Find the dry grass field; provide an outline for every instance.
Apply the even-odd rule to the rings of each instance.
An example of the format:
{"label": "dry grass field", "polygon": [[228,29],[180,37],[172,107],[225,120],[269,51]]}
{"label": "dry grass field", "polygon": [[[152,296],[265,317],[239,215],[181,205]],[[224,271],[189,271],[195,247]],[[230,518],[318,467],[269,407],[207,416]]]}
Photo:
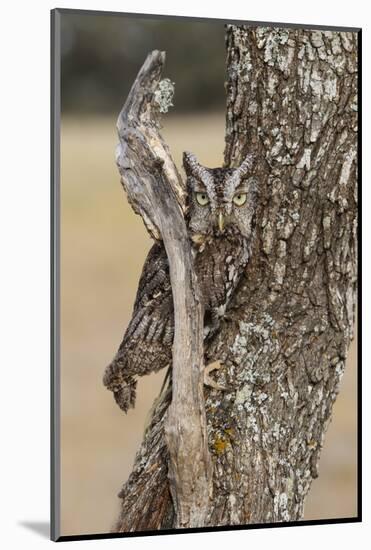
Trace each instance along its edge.
{"label": "dry grass field", "polygon": [[[137,406],[126,417],[115,404],[111,394],[102,385],[103,371],[117,349],[130,316],[142,264],[151,242],[140,219],[134,215],[122,191],[114,158],[114,149],[116,144],[115,117],[95,118],[65,118],[62,123],[61,176],[61,455],[62,476],[61,483],[62,535],[109,532],[118,510],[117,493],[130,472],[135,453],[141,440],[146,416],[162,382],[163,373],[142,379],[139,385]],[[356,515],[356,351],[353,343],[339,398],[335,406],[333,421],[329,428],[320,466],[320,476],[314,483],[307,502],[305,519],[347,517]],[[166,117],[164,134],[180,167],[182,150],[192,150],[205,165],[219,165],[222,161],[224,126],[224,115]]]}

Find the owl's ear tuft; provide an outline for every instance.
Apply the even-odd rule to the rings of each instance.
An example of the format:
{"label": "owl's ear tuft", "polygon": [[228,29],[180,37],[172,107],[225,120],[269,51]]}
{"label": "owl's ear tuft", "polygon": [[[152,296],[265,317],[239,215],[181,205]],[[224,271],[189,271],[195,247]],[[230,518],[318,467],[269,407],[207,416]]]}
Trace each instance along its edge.
{"label": "owl's ear tuft", "polygon": [[250,153],[245,156],[245,157],[243,161],[239,167],[238,166],[237,170],[241,178],[244,178],[251,170],[252,169],[255,158],[256,157],[252,154]]}
{"label": "owl's ear tuft", "polygon": [[199,166],[197,159],[193,153],[187,151],[183,153],[183,165],[185,172],[187,176],[194,175],[197,170]]}
{"label": "owl's ear tuft", "polygon": [[248,178],[247,183],[249,187],[249,191],[251,195],[255,198],[259,195],[259,187],[257,178],[253,176],[253,177]]}

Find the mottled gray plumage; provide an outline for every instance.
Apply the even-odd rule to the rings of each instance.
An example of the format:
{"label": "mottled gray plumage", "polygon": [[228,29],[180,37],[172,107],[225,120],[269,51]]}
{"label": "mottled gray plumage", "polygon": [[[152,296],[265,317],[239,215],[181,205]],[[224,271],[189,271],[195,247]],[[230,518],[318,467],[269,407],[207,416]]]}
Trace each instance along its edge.
{"label": "mottled gray plumage", "polygon": [[[190,238],[193,244],[195,269],[200,286],[205,312],[205,338],[210,337],[218,327],[218,321],[225,313],[232,294],[248,261],[255,205],[255,183],[251,175],[252,159],[248,155],[239,168],[232,169],[203,167],[191,153],[183,153],[183,163],[187,178],[187,195],[188,199],[186,221]],[[168,261],[162,242],[156,242],[151,249],[145,262],[139,284],[132,317],[116,356],[106,369],[103,380],[106,387],[112,391],[120,408],[125,411],[134,406],[137,382],[136,377],[158,371],[171,363],[173,334],[173,304]]]}

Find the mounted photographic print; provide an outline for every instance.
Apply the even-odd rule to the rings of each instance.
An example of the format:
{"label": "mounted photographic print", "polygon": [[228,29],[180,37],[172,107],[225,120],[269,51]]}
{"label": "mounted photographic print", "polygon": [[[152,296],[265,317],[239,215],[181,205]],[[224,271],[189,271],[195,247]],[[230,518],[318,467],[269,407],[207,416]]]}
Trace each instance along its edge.
{"label": "mounted photographic print", "polygon": [[58,540],[201,531],[361,521],[359,421],[360,375],[357,360],[357,290],[359,133],[358,120],[360,29],[56,9],[52,13],[52,539]]}

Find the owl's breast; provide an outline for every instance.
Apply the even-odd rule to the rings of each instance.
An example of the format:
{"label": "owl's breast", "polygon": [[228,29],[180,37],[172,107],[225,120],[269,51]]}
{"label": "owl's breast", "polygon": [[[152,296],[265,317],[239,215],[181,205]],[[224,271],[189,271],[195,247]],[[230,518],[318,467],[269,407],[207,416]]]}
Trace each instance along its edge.
{"label": "owl's breast", "polygon": [[236,287],[242,271],[248,260],[248,254],[245,242],[243,238],[227,239],[215,238],[204,247],[201,251],[197,252],[195,259],[195,268],[203,299],[204,310],[219,309],[222,316],[226,306],[233,292]]}

